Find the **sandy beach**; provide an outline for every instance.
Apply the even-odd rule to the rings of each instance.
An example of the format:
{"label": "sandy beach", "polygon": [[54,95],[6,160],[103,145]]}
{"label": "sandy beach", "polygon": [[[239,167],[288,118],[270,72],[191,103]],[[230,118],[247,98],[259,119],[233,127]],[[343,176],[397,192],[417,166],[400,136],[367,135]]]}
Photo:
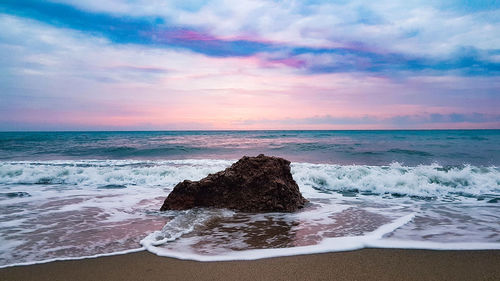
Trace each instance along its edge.
{"label": "sandy beach", "polygon": [[159,257],[147,252],[142,252],[83,260],[50,262],[45,264],[12,267],[0,269],[0,280],[150,280],[315,280],[500,280],[500,251],[441,251],[386,249],[364,249],[356,251],[297,256],[245,261],[217,262],[198,262]]}

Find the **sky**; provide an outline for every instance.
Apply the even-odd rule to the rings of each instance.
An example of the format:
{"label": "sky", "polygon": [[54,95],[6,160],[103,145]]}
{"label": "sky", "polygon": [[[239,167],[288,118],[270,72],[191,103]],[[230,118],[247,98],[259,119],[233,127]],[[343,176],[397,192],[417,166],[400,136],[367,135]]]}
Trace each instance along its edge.
{"label": "sky", "polygon": [[240,0],[236,1],[184,0],[177,1],[143,0],[0,0],[0,131],[37,130],[227,130],[285,129],[500,129],[500,1],[487,0],[397,1],[346,1],[304,1]]}

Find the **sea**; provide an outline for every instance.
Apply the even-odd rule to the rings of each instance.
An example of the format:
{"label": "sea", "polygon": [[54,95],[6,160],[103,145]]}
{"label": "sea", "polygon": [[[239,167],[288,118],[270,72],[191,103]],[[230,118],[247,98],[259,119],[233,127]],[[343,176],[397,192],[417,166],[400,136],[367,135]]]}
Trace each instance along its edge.
{"label": "sea", "polygon": [[[39,263],[57,260],[90,258],[145,250],[161,256],[203,261],[244,260],[304,254],[355,250],[365,248],[431,249],[436,250],[500,249],[500,130],[419,130],[415,131],[190,131],[116,132],[0,132],[0,267]],[[255,156],[261,154],[286,158],[291,161],[291,172],[303,195],[311,203],[295,213],[247,213],[224,209],[201,208],[183,211],[159,211],[163,201],[177,183],[186,179],[197,180],[228,167],[243,156]]]}

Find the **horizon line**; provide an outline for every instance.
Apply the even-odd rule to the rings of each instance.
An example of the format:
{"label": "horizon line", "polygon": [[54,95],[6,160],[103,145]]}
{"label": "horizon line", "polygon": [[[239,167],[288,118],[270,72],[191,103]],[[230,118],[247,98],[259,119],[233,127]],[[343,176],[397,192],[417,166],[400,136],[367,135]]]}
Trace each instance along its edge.
{"label": "horizon line", "polygon": [[163,130],[10,130],[4,131],[0,130],[0,133],[56,133],[99,132],[245,132],[282,131],[308,131],[312,132],[319,131],[317,132],[336,131],[491,131],[500,130],[500,128],[470,128],[458,129],[450,128],[448,129],[192,129],[180,130],[176,129],[168,130],[169,129]]}

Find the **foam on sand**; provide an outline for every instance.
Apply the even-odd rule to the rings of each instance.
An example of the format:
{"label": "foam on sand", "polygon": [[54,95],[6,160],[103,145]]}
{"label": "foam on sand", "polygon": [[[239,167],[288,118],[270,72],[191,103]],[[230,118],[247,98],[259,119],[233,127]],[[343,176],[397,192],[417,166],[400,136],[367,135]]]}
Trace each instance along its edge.
{"label": "foam on sand", "polygon": [[157,246],[174,240],[167,241],[163,240],[161,244],[151,239],[151,235],[142,240],[141,243],[147,251],[160,256],[168,257],[187,260],[204,261],[256,260],[257,259],[278,257],[311,254],[357,250],[364,248],[391,248],[414,249],[445,250],[477,250],[500,249],[500,243],[443,243],[404,241],[385,239],[383,237],[409,222],[414,218],[415,214],[408,214],[380,227],[374,231],[365,235],[361,236],[330,238],[323,239],[319,244],[314,245],[285,248],[259,249],[227,252],[221,255],[202,255],[190,252],[177,252],[163,249]]}
{"label": "foam on sand", "polygon": [[157,246],[174,240],[163,240],[159,243],[154,239],[154,235],[150,235],[140,242],[148,251],[160,256],[199,261],[219,261],[242,260],[252,260],[266,258],[308,254],[313,254],[331,252],[345,251],[361,249],[368,246],[374,241],[380,240],[383,236],[394,231],[398,228],[409,222],[414,218],[414,214],[410,214],[401,217],[390,223],[382,226],[372,232],[362,236],[343,237],[335,238],[325,238],[320,243],[315,245],[284,248],[262,249],[239,251],[233,251],[225,253],[222,255],[202,255],[194,253],[175,252],[163,249]]}
{"label": "foam on sand", "polygon": [[[249,260],[274,257],[294,255],[319,253],[352,250],[364,248],[366,244],[371,241],[381,239],[384,235],[392,232],[403,225],[409,222],[414,218],[414,214],[409,214],[379,228],[372,232],[362,236],[331,238],[326,238],[316,245],[285,248],[263,249],[239,251],[233,251],[219,255],[203,255],[191,253],[184,253],[168,251],[157,246],[176,240],[174,239],[167,239],[157,240],[157,233],[148,236],[140,242],[147,250],[160,256],[173,257],[181,259],[188,259],[200,261],[213,261],[236,260]],[[199,220],[192,220],[194,226]]]}

